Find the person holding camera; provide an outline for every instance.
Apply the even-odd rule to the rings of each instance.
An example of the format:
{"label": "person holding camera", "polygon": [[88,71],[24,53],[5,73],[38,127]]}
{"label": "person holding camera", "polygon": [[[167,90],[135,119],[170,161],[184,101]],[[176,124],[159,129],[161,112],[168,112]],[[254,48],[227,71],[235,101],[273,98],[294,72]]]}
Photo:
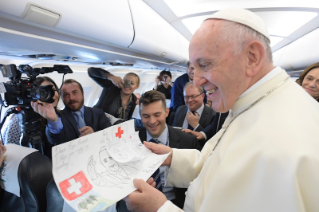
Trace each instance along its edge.
{"label": "person holding camera", "polygon": [[158,91],[164,94],[166,98],[167,99],[171,99],[171,91],[173,84],[172,80],[171,82],[172,77],[171,73],[172,72],[163,70],[162,72],[161,70],[159,77],[158,75],[155,81],[155,83],[154,90]]}
{"label": "person holding camera", "polygon": [[[20,138],[23,131],[21,127],[24,121],[23,116],[27,115],[36,117],[38,116],[34,111],[34,114],[27,111],[23,111],[19,108],[15,108],[11,115],[7,117],[5,122],[1,131],[2,136],[4,145],[11,143],[24,146],[26,146],[29,144],[20,143]],[[35,81],[37,85],[43,86],[48,85],[52,85],[52,88],[55,92],[53,98],[54,102],[50,103],[54,109],[56,111],[58,111],[57,106],[60,98],[57,85],[50,77],[43,76],[41,77],[37,77]],[[47,123],[47,119],[46,119],[41,116],[38,117],[39,123],[39,130],[42,136],[43,150],[44,155],[48,156],[51,160],[51,151],[52,145],[47,141],[47,137],[45,135],[45,131]],[[37,100],[36,102],[44,106],[50,104],[48,103]]]}
{"label": "person holding camera", "polygon": [[98,102],[94,107],[103,109],[102,110],[106,113],[110,114],[116,118],[124,120],[128,120],[132,118],[132,115],[135,108],[137,99],[133,92],[139,87],[140,81],[139,76],[132,72],[127,73],[123,78],[115,76],[109,72],[103,69],[99,68],[90,67],[88,70],[88,76],[92,79],[102,87],[104,87]]}

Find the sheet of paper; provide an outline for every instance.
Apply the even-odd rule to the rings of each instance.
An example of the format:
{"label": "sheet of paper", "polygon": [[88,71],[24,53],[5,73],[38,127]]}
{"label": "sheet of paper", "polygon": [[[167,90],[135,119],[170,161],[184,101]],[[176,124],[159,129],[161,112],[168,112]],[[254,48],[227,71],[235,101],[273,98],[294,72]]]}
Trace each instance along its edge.
{"label": "sheet of paper", "polygon": [[53,147],[52,151],[53,173],[55,182],[63,197],[68,203],[72,207],[77,211],[98,211],[103,210],[113,204],[125,197],[136,189],[132,183],[135,178],[146,180],[151,176],[167,157],[169,155],[156,155],[144,147],[134,129],[134,119],[121,124],[110,127],[106,129],[60,145]]}

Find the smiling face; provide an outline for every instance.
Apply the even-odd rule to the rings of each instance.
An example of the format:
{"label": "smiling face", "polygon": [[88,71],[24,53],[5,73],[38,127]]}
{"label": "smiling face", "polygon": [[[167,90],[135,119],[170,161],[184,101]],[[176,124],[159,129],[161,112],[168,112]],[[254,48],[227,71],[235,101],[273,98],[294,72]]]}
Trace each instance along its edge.
{"label": "smiling face", "polygon": [[315,68],[313,69],[307,73],[307,74],[304,78],[303,83],[302,81],[302,86],[306,92],[310,94],[311,96],[317,100],[319,99],[319,68]]}
{"label": "smiling face", "polygon": [[131,85],[130,88],[122,88],[122,93],[127,95],[131,95],[137,88],[138,90],[139,85],[138,84],[138,80],[136,76],[132,75],[126,75],[123,80],[125,80],[125,79],[129,81],[130,81]]}
{"label": "smiling face", "polygon": [[77,111],[83,106],[84,102],[84,97],[82,92],[78,84],[73,82],[74,83],[71,83],[63,84],[61,91],[62,95],[63,101],[66,107],[73,111]]}
{"label": "smiling face", "polygon": [[218,112],[227,112],[234,104],[237,99],[247,88],[248,83],[249,83],[245,77],[245,61],[247,61],[243,54],[234,55],[234,45],[230,42],[226,42],[221,39],[222,34],[220,30],[223,21],[219,20],[208,20],[203,22],[199,30],[194,35],[190,43],[189,52],[190,62],[194,65],[195,69],[194,83],[196,87],[203,86],[207,92],[207,96],[212,102],[213,109]]}
{"label": "smiling face", "polygon": [[162,101],[156,101],[147,105],[141,104],[140,105],[140,114],[142,122],[144,126],[148,132],[153,138],[157,138],[161,135],[164,130],[166,126],[166,117],[168,116],[169,110],[169,109],[164,106]]}
{"label": "smiling face", "polygon": [[205,95],[203,92],[202,95],[198,88],[197,88],[192,85],[188,85],[184,90],[184,97],[186,106],[190,109],[189,110],[194,112],[198,110],[203,104],[203,102]]}

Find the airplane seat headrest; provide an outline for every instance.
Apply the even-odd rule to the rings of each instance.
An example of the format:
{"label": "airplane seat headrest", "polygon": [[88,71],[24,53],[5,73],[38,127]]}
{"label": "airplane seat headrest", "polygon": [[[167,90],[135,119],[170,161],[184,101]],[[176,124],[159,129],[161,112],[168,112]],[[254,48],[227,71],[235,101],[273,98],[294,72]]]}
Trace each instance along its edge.
{"label": "airplane seat headrest", "polygon": [[20,186],[21,196],[23,200],[25,205],[26,211],[46,211],[46,188],[49,182],[53,179],[52,170],[52,164],[49,158],[43,155],[38,152],[34,152],[24,158],[19,165],[18,176]]}
{"label": "airplane seat headrest", "polygon": [[[47,157],[38,152],[33,152],[25,157],[19,164],[18,173],[18,179],[20,187],[20,197],[3,190],[0,192],[4,193],[3,198],[1,201],[0,208],[1,211],[16,211],[35,212],[39,212],[46,211],[47,202],[46,197],[46,192],[47,184],[53,179],[52,170],[52,164],[51,160]],[[16,208],[20,208],[17,210]]]}

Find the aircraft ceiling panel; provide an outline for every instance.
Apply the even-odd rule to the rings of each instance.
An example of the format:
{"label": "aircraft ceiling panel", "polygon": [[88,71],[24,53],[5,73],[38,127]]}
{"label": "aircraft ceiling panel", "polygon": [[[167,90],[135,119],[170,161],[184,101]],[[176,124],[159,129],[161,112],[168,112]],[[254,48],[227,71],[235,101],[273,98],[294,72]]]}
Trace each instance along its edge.
{"label": "aircraft ceiling panel", "polygon": [[[235,0],[162,0],[173,12],[177,17],[180,17],[192,15],[200,13],[215,11],[231,7],[234,8],[272,8],[297,7],[295,8],[306,7],[319,8],[319,1],[313,0],[294,1],[288,0],[240,0],[241,1]],[[153,0],[143,0],[146,2],[149,2]]]}
{"label": "aircraft ceiling panel", "polygon": [[179,35],[179,32],[157,14],[147,5],[141,1],[132,0],[130,3],[134,23],[135,33],[134,42],[130,46],[131,49],[140,50],[140,51],[170,59],[170,60],[186,64],[188,57],[188,51],[183,53],[188,46],[188,41],[183,37]]}
{"label": "aircraft ceiling panel", "polygon": [[[134,35],[134,30],[132,24],[131,13],[127,0],[118,0],[114,1],[110,0],[95,0],[94,2],[83,0],[57,0],[51,1],[33,0],[32,3],[47,11],[58,14],[61,16],[59,21],[56,26],[48,28],[51,30],[63,31],[64,32],[92,39],[98,41],[107,42],[124,47],[128,47],[132,42]],[[29,2],[28,0],[14,0],[14,5],[11,0],[0,0],[0,12],[20,18],[24,21],[23,17]],[[47,28],[49,27],[28,21],[25,21],[38,26]]]}

